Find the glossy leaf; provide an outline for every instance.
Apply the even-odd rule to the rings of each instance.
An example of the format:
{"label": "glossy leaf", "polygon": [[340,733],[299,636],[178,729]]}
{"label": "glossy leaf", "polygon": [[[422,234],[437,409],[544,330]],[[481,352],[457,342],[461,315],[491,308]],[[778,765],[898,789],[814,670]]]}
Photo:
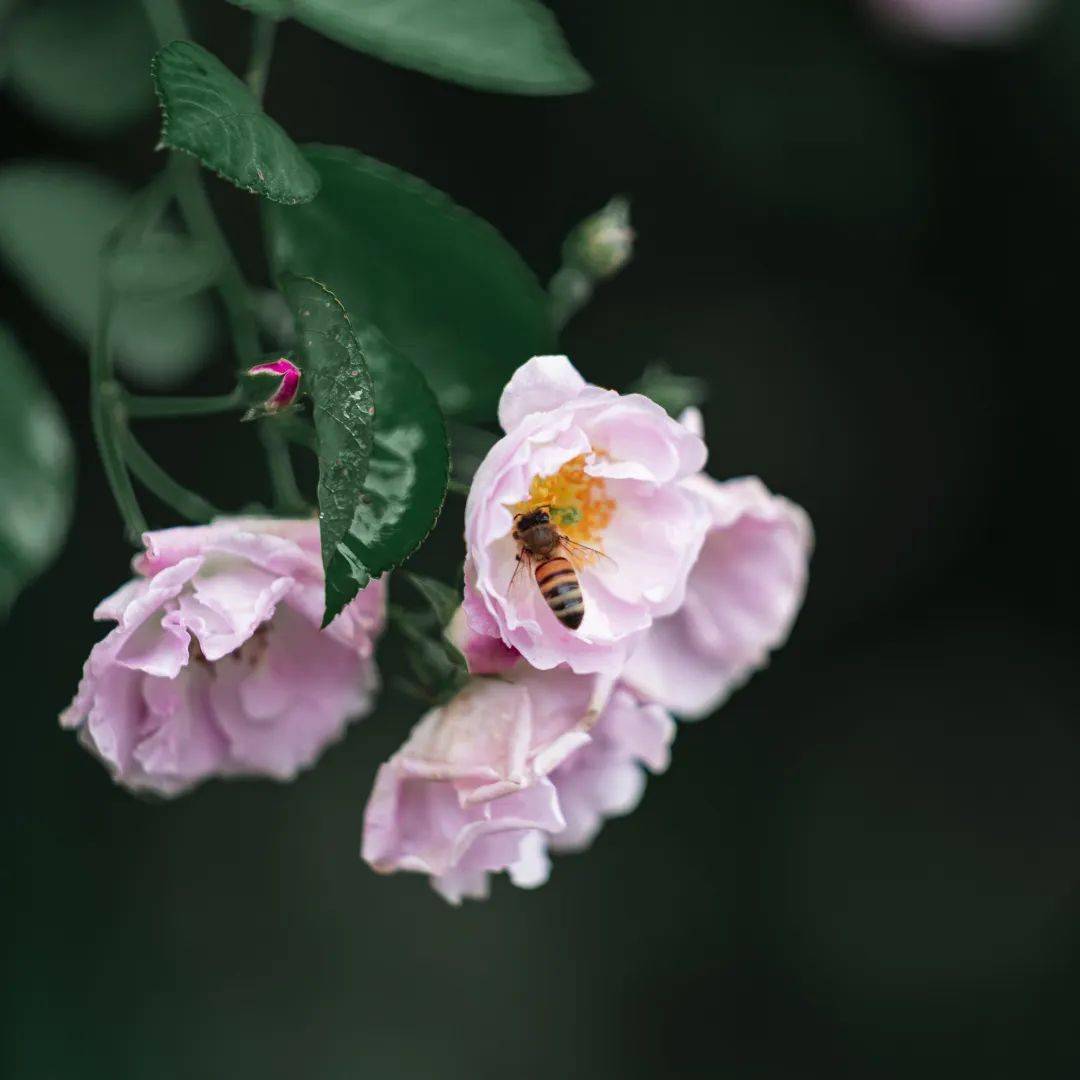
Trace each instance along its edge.
{"label": "glossy leaf", "polygon": [[537,0],[364,0],[292,0],[292,14],[298,20],[338,42],[399,65],[478,89],[534,95],[568,94],[588,89],[592,80],[571,53],[552,13]]}
{"label": "glossy leaf", "polygon": [[371,454],[363,495],[347,534],[339,544],[339,551],[348,551],[348,557],[335,562],[333,581],[328,575],[327,594],[351,597],[370,580],[400,565],[420,546],[436,522],[443,503],[449,476],[449,453],[444,419],[434,396],[420,372],[372,327],[357,327],[357,333],[374,380],[376,407]]}
{"label": "glossy leaf", "polygon": [[365,565],[357,566],[349,532],[366,497],[364,489],[371,454],[375,404],[372,380],[361,347],[343,306],[329,290],[310,278],[285,276],[282,281],[283,291],[295,316],[298,334],[297,349],[303,384],[313,403],[319,462],[318,496],[322,553],[326,579],[325,625],[329,623],[370,580],[370,572]]}
{"label": "glossy leaf", "polygon": [[156,232],[145,236],[135,243],[122,243],[107,256],[105,270],[111,287],[121,295],[142,296],[186,296],[212,286],[223,268],[219,250],[209,243],[165,232]]}
{"label": "glossy leaf", "polygon": [[420,180],[347,148],[311,146],[304,151],[322,179],[322,190],[315,202],[299,207],[266,206],[267,245],[276,269],[311,276],[327,284],[341,299],[356,325],[376,325],[395,347],[422,370],[446,413],[481,419],[493,418],[500,390],[514,370],[533,355],[553,352],[557,348],[547,297],[524,262],[493,228]]}
{"label": "glossy leaf", "polygon": [[10,331],[0,323],[0,507],[0,615],[6,614],[17,593],[52,561],[63,542],[71,520],[74,485],[74,456],[66,424],[57,404]]}
{"label": "glossy leaf", "polygon": [[309,202],[318,191],[319,178],[283,129],[265,114],[248,87],[213,55],[190,41],[175,41],[161,49],[153,58],[152,71],[162,110],[163,120],[161,145],[189,153],[226,180],[244,190],[284,204]]}
{"label": "glossy leaf", "polygon": [[[83,167],[56,163],[17,163],[0,169],[0,260],[48,314],[84,346],[89,344],[97,318],[102,272],[101,252],[112,230],[120,223],[129,204],[129,196],[112,182]],[[214,340],[212,309],[205,295],[165,300],[131,297],[117,304],[113,335],[114,350],[122,371],[149,388],[162,388],[183,379],[200,366]]]}
{"label": "glossy leaf", "polygon": [[138,119],[153,107],[153,90],[147,75],[154,48],[153,34],[139,4],[126,0],[44,0],[19,7],[2,34],[8,82],[28,109],[64,130],[92,135],[106,135]]}

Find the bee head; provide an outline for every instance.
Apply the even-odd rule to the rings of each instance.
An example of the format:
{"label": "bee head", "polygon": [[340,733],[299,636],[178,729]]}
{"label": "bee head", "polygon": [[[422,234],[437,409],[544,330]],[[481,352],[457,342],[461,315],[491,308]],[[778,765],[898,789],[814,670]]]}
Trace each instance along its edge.
{"label": "bee head", "polygon": [[516,530],[519,534],[525,532],[532,528],[550,524],[550,515],[547,508],[541,507],[524,514],[518,516],[515,523]]}

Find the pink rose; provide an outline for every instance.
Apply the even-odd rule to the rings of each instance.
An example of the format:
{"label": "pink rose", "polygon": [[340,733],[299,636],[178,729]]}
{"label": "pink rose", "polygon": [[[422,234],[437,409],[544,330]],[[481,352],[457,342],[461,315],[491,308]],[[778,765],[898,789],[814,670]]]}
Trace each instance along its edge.
{"label": "pink rose", "polygon": [[[804,597],[813,538],[810,520],[799,506],[773,494],[755,477],[719,482],[702,474],[683,483],[704,499],[712,519],[702,550],[691,572],[683,606],[671,616],[657,621],[640,642],[622,678],[640,694],[687,718],[699,718],[715,710],[728,695],[768,661],[769,652],[784,643]],[[695,412],[683,419],[693,429],[698,429],[701,421]]]}
{"label": "pink rose", "polygon": [[509,670],[520,660],[520,655],[516,650],[506,646],[499,637],[475,632],[470,622],[466,606],[458,607],[446,630],[446,636],[464,657],[469,672],[474,675],[497,675]]}
{"label": "pink rose", "polygon": [[[473,632],[499,638],[537,668],[549,669],[564,663],[577,673],[619,674],[635,642],[656,620],[681,606],[688,573],[696,558],[709,520],[697,495],[679,482],[701,470],[707,457],[703,441],[642,395],[624,395],[587,384],[565,357],[535,357],[517,370],[503,392],[498,417],[506,435],[490,451],[475,475],[466,506],[466,613]],[[575,630],[562,624],[547,605],[527,564],[515,562],[520,547],[512,534],[515,514],[546,507],[555,528],[572,542],[567,553],[576,568],[584,601],[584,618]]]}
{"label": "pink rose", "polygon": [[675,724],[658,706],[641,706],[633,695],[598,676],[577,676],[564,667],[543,672],[521,664],[506,678],[476,678],[448,704],[425,715],[403,747],[380,768],[365,814],[362,856],[381,873],[408,870],[429,874],[437,891],[452,903],[488,895],[488,874],[505,870],[520,887],[540,886],[548,877],[547,847],[565,836],[564,849],[578,849],[592,840],[604,817],[634,808],[644,788],[638,761],[660,772],[665,766]]}
{"label": "pink rose", "polygon": [[76,697],[60,719],[63,727],[78,729],[82,743],[105,763],[118,784],[171,797],[212,776],[246,775],[290,779],[342,734],[348,721],[368,712],[378,679],[371,653],[384,617],[384,586],[377,580],[366,588],[325,631],[320,631],[324,583],[317,521],[235,518],[200,527],[169,529],[144,535],[145,551],[133,561],[136,577],[99,605],[94,618],[115,621],[117,626],[91,650]]}

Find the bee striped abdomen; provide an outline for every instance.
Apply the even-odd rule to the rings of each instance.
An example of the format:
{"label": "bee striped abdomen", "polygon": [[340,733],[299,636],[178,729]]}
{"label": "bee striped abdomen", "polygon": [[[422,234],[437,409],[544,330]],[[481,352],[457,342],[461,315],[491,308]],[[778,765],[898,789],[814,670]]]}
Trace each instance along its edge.
{"label": "bee striped abdomen", "polygon": [[572,630],[576,630],[581,624],[584,614],[584,601],[577,575],[569,560],[562,557],[553,557],[538,564],[535,569],[535,577],[542,596],[553,613],[563,625]]}

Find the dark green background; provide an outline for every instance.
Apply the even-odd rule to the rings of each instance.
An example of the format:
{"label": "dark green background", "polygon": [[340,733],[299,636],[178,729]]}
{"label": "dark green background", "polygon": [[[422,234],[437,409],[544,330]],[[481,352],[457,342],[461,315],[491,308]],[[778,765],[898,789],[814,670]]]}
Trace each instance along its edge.
{"label": "dark green background", "polygon": [[[22,597],[2,634],[9,830],[5,1072],[19,1078],[551,1077],[1072,1076],[1080,912],[1080,698],[1076,663],[1075,408],[1064,374],[1074,364],[1080,149],[1080,11],[1068,0],[1021,44],[979,51],[904,44],[885,35],[858,3],[805,0],[565,0],[554,6],[597,88],[586,96],[541,100],[481,95],[386,66],[291,25],[281,30],[267,107],[297,139],[345,143],[419,175],[497,225],[546,278],[567,228],[619,190],[630,194],[640,238],[636,261],[571,324],[564,344],[589,379],[622,386],[654,359],[708,379],[711,469],[718,477],[753,472],[807,507],[819,532],[808,603],[787,649],[716,717],[681,729],[672,764],[631,818],[610,823],[589,855],[559,858],[549,885],[529,894],[498,882],[491,902],[451,910],[415,875],[380,880],[358,860],[362,808],[377,764],[402,740],[417,710],[395,694],[296,784],[214,783],[172,804],[124,795],[56,723],[98,629],[90,609],[125,578],[127,554],[88,433],[85,357],[5,278],[0,309],[41,365],[75,429],[80,451],[78,520],[58,567]],[[242,487],[260,459],[250,432],[223,421],[148,427],[147,442],[175,472],[228,506],[266,493]],[[45,154],[95,163],[133,185],[157,167],[154,118],[104,143],[59,136],[0,97],[5,159]],[[201,40],[236,68],[245,55],[245,15],[218,0],[188,4]],[[261,272],[255,202],[214,182],[215,196],[252,274]],[[461,502],[452,500],[422,569],[446,568],[458,553]],[[225,356],[191,390],[227,387]]]}

